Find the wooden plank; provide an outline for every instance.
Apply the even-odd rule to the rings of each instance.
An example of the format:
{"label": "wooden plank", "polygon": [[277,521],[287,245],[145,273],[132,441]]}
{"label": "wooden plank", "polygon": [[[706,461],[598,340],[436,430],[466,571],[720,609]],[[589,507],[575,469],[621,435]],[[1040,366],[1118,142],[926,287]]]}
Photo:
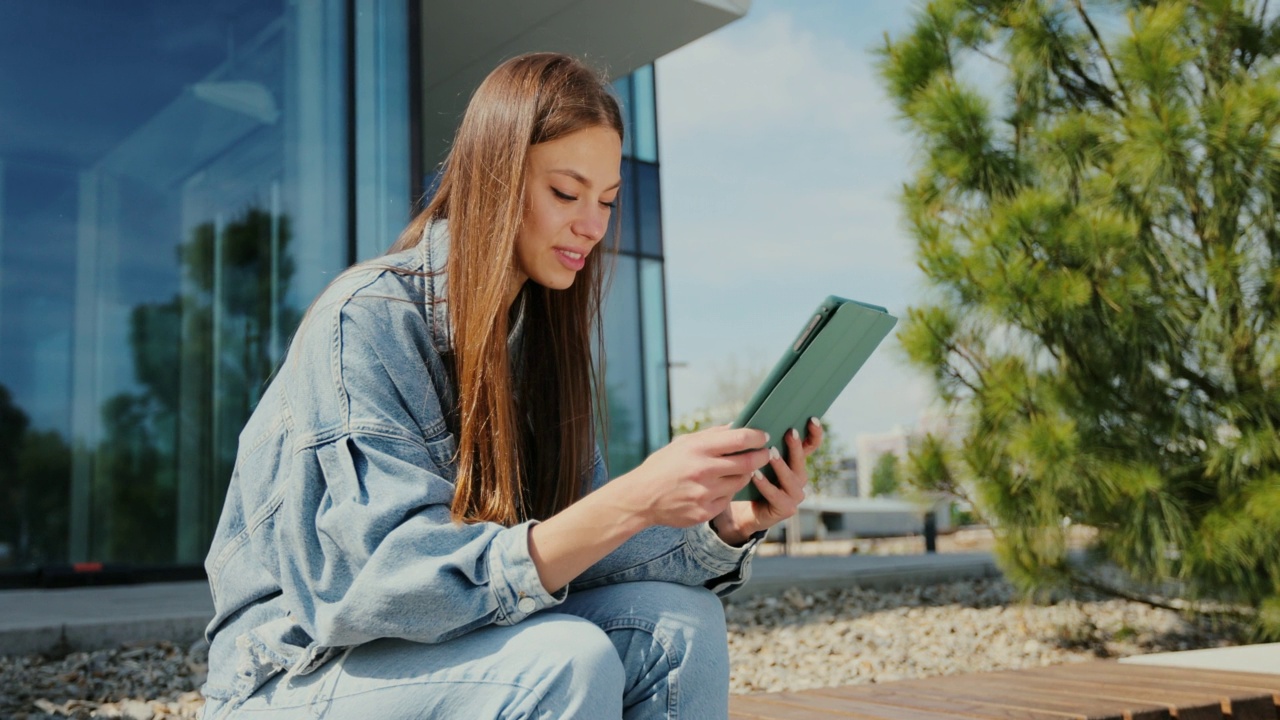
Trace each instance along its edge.
{"label": "wooden plank", "polygon": [[1201,670],[1113,663],[1087,663],[1080,666],[1063,666],[1072,676],[1094,678],[1121,676],[1132,682],[1159,683],[1163,685],[1176,684],[1179,688],[1220,693],[1229,701],[1224,710],[1235,720],[1275,720],[1280,714],[1280,675]]}
{"label": "wooden plank", "polygon": [[[1052,713],[1084,720],[1127,720],[1122,711],[1114,707],[1103,707],[1093,703],[1075,703],[1067,705],[1022,693],[999,696],[983,690],[959,688],[939,688],[924,686],[902,688],[902,693],[919,697],[956,703],[963,702],[968,706],[977,705],[1011,712],[1016,715],[1023,713]],[[1170,716],[1166,711],[1163,716],[1137,718],[1137,720],[1168,720]]]}
{"label": "wooden plank", "polygon": [[776,699],[779,694],[740,696],[751,700],[751,704],[745,706],[731,698],[731,708],[738,712],[746,711],[763,720],[880,720],[873,717],[869,718],[864,715],[821,709],[816,709],[780,702]]}
{"label": "wooden plank", "polygon": [[874,691],[851,694],[848,687],[823,688],[808,692],[840,698],[855,698],[863,702],[944,712],[960,717],[988,720],[1084,720],[1085,716],[1077,713],[1028,710],[982,704],[955,698],[944,700],[899,691],[894,687],[897,683],[887,683],[874,686]]}
{"label": "wooden plank", "polygon": [[[774,704],[763,699],[764,695],[751,695],[753,702],[751,706],[750,714],[745,716],[753,720],[843,720],[839,717],[833,718],[831,714],[815,715],[806,716],[801,714],[789,714],[787,707]],[[731,698],[731,717],[741,717],[742,705]]]}
{"label": "wooden plank", "polygon": [[1057,676],[1034,675],[1027,673],[1002,673],[983,679],[983,686],[999,694],[1028,691],[1040,696],[1071,704],[1085,698],[1119,708],[1128,709],[1138,707],[1163,707],[1180,720],[1223,720],[1223,698],[1213,694],[1192,694],[1168,690],[1154,692],[1131,689],[1114,678],[1080,682]]}
{"label": "wooden plank", "polygon": [[[1176,682],[1180,684],[1190,682],[1264,691],[1273,694],[1273,701],[1280,703],[1280,675],[1272,674],[1196,669],[1166,666],[1144,665],[1109,661],[1054,666],[1065,673],[1087,675],[1093,677],[1103,676],[1141,678]],[[1054,668],[1041,668],[1047,670]]]}
{"label": "wooden plank", "polygon": [[963,698],[977,703],[1032,710],[1080,713],[1090,720],[1168,720],[1173,716],[1165,705],[1139,704],[1124,708],[1116,703],[1099,702],[1086,697],[1062,699],[1015,688],[996,685],[989,687],[985,684],[990,680],[986,674],[974,674],[919,680],[903,681],[904,690],[944,699],[948,697]]}
{"label": "wooden plank", "polygon": [[1261,699],[1232,701],[1231,707],[1228,711],[1228,716],[1234,720],[1280,720],[1280,707],[1274,699],[1268,698]]}
{"label": "wooden plank", "polygon": [[[834,697],[810,692],[798,693],[773,693],[759,697],[769,703],[792,710],[802,710],[824,713],[823,717],[832,718],[865,718],[879,720],[955,720],[958,716],[954,713],[929,711],[905,707],[897,707],[861,702],[855,699]],[[778,718],[789,718],[792,716],[779,714]]]}
{"label": "wooden plank", "polygon": [[878,684],[825,688],[797,693],[779,693],[731,696],[731,720],[941,720],[959,718],[970,720],[1233,720],[1280,720],[1280,675],[1096,661],[1014,671],[938,677]]}
{"label": "wooden plank", "polygon": [[1053,678],[1057,681],[1104,687],[1122,685],[1135,692],[1154,693],[1178,702],[1180,709],[1179,717],[1184,718],[1190,714],[1182,710],[1191,704],[1186,698],[1186,694],[1201,694],[1218,698],[1222,714],[1235,720],[1277,720],[1276,696],[1265,688],[1233,686],[1201,681],[1197,673],[1195,680],[1164,677],[1152,677],[1145,674],[1137,674],[1115,669],[1130,667],[1126,664],[1110,663],[1087,663],[1084,668],[1075,669],[1079,666],[1059,666],[1024,670],[1018,672],[1033,676]]}
{"label": "wooden plank", "polygon": [[764,720],[875,720],[874,716],[860,715],[854,711],[833,710],[827,707],[807,707],[804,702],[787,702],[788,698],[799,696],[799,693],[765,693],[730,698],[730,710],[734,712],[745,712],[755,719]]}

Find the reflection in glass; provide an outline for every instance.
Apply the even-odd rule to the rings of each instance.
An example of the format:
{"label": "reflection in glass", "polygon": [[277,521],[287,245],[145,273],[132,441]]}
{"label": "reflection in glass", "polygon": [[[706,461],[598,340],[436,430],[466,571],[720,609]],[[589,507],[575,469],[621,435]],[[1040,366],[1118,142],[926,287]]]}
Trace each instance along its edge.
{"label": "reflection in glass", "polygon": [[646,438],[649,453],[670,442],[670,418],[668,398],[668,362],[667,357],[664,278],[662,261],[643,257],[640,261],[640,293],[642,309],[643,365],[646,415]]}
{"label": "reflection in glass", "polygon": [[636,257],[619,255],[608,295],[604,302],[604,321],[606,364],[605,381],[609,416],[608,465],[611,476],[615,477],[636,467],[645,457],[645,421],[639,312],[639,293]]}
{"label": "reflection in glass", "polygon": [[621,252],[605,309],[608,374],[608,404],[612,425],[609,443],[610,472],[615,476],[636,466],[650,452],[668,443],[670,436],[664,289],[658,167],[656,163],[656,139],[653,72],[651,64],[615,81],[614,86],[622,103],[627,132],[621,171],[623,182],[618,211],[614,214]]}
{"label": "reflection in glass", "polygon": [[630,157],[634,155],[634,140],[633,119],[631,113],[631,108],[633,104],[632,93],[632,75],[625,75],[613,81],[613,88],[621,106],[624,125],[623,157]]}
{"label": "reflection in glass", "polygon": [[651,256],[662,256],[662,238],[660,204],[659,175],[657,166],[647,162],[634,162],[633,181],[635,188],[633,195],[635,202],[633,213],[635,217],[635,228],[638,235],[639,252]]}
{"label": "reflection in glass", "polygon": [[[203,2],[64,0],[58,3],[0,3],[0,68],[23,68],[0,83],[0,563],[0,570],[22,570],[86,560],[142,565],[200,563],[222,505],[241,429],[287,346],[302,309],[351,260],[381,253],[408,218],[408,86],[408,0],[207,0]],[[627,157],[619,216],[624,244],[606,311],[611,471],[628,471],[666,437],[665,345],[661,337],[661,267],[647,259],[642,271],[634,253],[661,254],[656,165],[652,163],[652,72],[617,82],[627,110]]]}
{"label": "reflection in glass", "polygon": [[634,172],[634,161],[624,158],[621,165],[620,172],[622,183],[618,196],[617,210],[611,214],[611,222],[615,225],[611,230],[610,238],[615,228],[618,235],[618,247],[622,252],[633,253],[638,251],[638,237],[636,183]]}
{"label": "reflection in glass", "polygon": [[410,218],[411,191],[410,187],[409,38],[407,0],[363,0],[355,7],[355,153],[355,184],[358,206],[356,234],[356,261],[380,256],[390,247]]}
{"label": "reflection in glass", "polygon": [[632,105],[630,109],[631,123],[631,132],[634,138],[631,144],[632,154],[636,159],[653,163],[658,162],[654,76],[654,65],[645,65],[632,73]]}
{"label": "reflection in glass", "polygon": [[344,1],[305,2],[217,0],[196,4],[146,0],[127,4],[88,2],[0,5],[0,66],[33,69],[0,88],[5,130],[0,136],[0,392],[0,567],[26,568],[88,560],[134,564],[198,563],[203,557],[230,476],[239,432],[282,354],[305,303],[348,263]]}

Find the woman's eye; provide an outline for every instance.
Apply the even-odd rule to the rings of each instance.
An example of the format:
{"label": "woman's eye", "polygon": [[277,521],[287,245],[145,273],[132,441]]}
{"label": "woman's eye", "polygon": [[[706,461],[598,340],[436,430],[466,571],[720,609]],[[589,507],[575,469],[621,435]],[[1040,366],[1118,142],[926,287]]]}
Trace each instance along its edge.
{"label": "woman's eye", "polygon": [[602,201],[601,205],[612,210],[617,208],[618,202],[616,198],[614,200],[606,202]]}
{"label": "woman's eye", "polygon": [[558,199],[566,201],[573,201],[577,200],[577,197],[570,195],[555,188],[552,188],[553,193]]}

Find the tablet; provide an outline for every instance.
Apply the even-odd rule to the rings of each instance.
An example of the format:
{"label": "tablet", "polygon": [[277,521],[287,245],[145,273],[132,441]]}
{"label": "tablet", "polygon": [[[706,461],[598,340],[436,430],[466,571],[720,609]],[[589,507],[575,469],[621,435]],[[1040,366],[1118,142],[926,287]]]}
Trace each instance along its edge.
{"label": "tablet", "polygon": [[[883,308],[829,295],[807,319],[802,329],[733,423],[733,427],[748,427],[765,431],[770,435],[769,446],[776,447],[785,460],[788,454],[783,434],[794,428],[804,437],[809,418],[822,416],[898,321]],[[734,499],[760,499],[760,494],[753,484],[748,484]],[[771,482],[777,482],[770,465],[760,469]]]}

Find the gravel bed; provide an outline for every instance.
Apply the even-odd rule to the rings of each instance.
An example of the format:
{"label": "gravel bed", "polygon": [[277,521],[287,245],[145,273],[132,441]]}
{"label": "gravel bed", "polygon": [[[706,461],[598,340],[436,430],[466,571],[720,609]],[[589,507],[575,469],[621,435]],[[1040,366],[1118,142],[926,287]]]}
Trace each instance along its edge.
{"label": "gravel bed", "polygon": [[731,664],[731,693],[792,691],[827,686],[885,682],[901,679],[1033,667],[1133,655],[1240,644],[1245,630],[1123,600],[1091,598],[1069,598],[1046,604],[1019,603],[1011,586],[1003,580],[979,580],[916,587],[894,592],[853,589],[806,592],[793,588],[781,594],[731,601],[726,606]]}
{"label": "gravel bed", "polygon": [[204,702],[197,690],[205,679],[207,667],[207,649],[202,641],[186,649],[167,642],[149,644],[127,644],[114,649],[72,653],[60,658],[37,656],[0,656],[0,718],[18,720],[44,720],[54,718],[131,718],[135,720],[157,720],[161,718],[195,718]]}
{"label": "gravel bed", "polygon": [[[1172,612],[1125,601],[1077,598],[1039,605],[1018,603],[1010,586],[1002,580],[980,580],[910,588],[895,593],[857,589],[807,592],[794,588],[780,594],[733,600],[726,605],[734,693],[783,691],[969,672],[1021,668],[1147,653],[1237,644],[1241,635],[1239,628],[1219,627]],[[149,720],[196,717],[203,700],[196,691],[205,678],[207,650],[201,642],[189,648],[157,642],[55,658],[36,656],[0,656],[0,718],[19,720],[104,717]]]}

